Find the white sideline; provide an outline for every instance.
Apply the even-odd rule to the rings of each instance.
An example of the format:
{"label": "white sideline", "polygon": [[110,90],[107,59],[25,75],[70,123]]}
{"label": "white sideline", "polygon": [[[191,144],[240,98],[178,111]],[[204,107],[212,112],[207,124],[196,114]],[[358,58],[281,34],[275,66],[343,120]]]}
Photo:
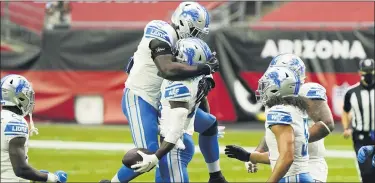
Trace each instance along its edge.
{"label": "white sideline", "polygon": [[[123,143],[89,142],[66,141],[50,140],[29,140],[29,148],[50,149],[55,149],[78,150],[93,150],[116,151],[126,151],[134,148],[134,145],[129,143]],[[355,157],[354,151],[344,150],[326,150],[326,157],[341,158],[350,159]],[[199,147],[200,146],[195,146],[195,153],[201,153]],[[256,147],[244,147],[246,150],[253,151]],[[224,155],[224,146],[220,146],[220,153]]]}

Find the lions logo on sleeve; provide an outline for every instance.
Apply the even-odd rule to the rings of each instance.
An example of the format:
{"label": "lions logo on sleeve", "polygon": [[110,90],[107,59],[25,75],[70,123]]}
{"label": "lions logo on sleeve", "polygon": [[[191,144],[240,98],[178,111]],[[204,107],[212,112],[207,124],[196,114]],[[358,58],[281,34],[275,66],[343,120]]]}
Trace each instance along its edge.
{"label": "lions logo on sleeve", "polygon": [[266,118],[266,127],[268,128],[272,126],[273,125],[280,125],[278,124],[287,125],[291,125],[293,121],[292,118],[292,114],[286,110],[285,110],[281,107],[274,106],[268,110]]}
{"label": "lions logo on sleeve", "polygon": [[307,98],[313,100],[322,100],[326,101],[327,99],[326,93],[326,89],[321,85],[317,83],[315,83],[309,82],[311,83],[306,83],[301,86],[299,93],[299,95]]}
{"label": "lions logo on sleeve", "polygon": [[189,102],[193,96],[192,95],[190,86],[186,83],[188,82],[168,82],[169,84],[164,88],[163,93],[163,98],[164,98],[169,101],[174,101]]}
{"label": "lions logo on sleeve", "polygon": [[14,138],[19,137],[21,137],[28,138],[29,134],[29,128],[27,123],[22,117],[15,114],[9,111],[4,110],[1,112],[2,116],[1,123],[2,129],[2,138],[5,138],[8,142]]}
{"label": "lions logo on sleeve", "polygon": [[144,30],[144,37],[146,38],[157,39],[164,42],[168,43],[171,46],[173,46],[175,41],[176,41],[174,30],[168,23],[160,20],[153,20],[147,24]]}

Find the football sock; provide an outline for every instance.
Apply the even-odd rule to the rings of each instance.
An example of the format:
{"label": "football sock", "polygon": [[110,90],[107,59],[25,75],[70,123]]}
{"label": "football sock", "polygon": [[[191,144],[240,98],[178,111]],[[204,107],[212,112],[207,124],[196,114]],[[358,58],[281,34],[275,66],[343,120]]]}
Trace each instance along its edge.
{"label": "football sock", "polygon": [[200,134],[199,137],[199,146],[202,153],[206,162],[208,167],[209,173],[220,171],[219,154],[219,146],[218,141],[217,134],[211,136],[207,136]]}
{"label": "football sock", "polygon": [[134,172],[134,170],[129,168],[124,165],[118,170],[118,171],[114,177],[112,178],[111,182],[116,183],[114,182],[119,183],[117,182],[123,183],[128,182],[133,179],[139,175],[138,173]]}

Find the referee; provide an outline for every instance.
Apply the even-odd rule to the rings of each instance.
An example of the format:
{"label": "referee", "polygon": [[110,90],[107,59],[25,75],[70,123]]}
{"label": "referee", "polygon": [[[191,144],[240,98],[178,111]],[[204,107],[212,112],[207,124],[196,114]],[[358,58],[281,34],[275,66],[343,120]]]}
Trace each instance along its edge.
{"label": "referee", "polygon": [[[358,151],[362,146],[371,145],[375,145],[374,133],[375,131],[374,117],[375,109],[375,99],[374,95],[375,81],[375,64],[373,59],[361,60],[359,66],[359,73],[361,77],[360,82],[356,84],[349,89],[345,95],[344,102],[343,112],[342,117],[342,123],[344,130],[344,138],[352,137],[356,154],[358,155]],[[359,166],[363,183],[375,183],[375,168],[371,164],[371,158],[368,158],[364,163],[360,163]],[[351,129],[349,126],[350,122],[349,121],[351,118]]]}

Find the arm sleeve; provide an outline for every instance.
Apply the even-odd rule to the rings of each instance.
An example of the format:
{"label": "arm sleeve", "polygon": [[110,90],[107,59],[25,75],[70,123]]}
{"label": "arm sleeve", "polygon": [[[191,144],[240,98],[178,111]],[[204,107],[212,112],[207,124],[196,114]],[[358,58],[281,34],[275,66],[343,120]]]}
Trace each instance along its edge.
{"label": "arm sleeve", "polygon": [[345,95],[344,100],[344,104],[343,109],[345,112],[349,112],[351,109],[351,105],[350,101],[351,95],[352,93],[350,89]]}
{"label": "arm sleeve", "polygon": [[25,122],[15,121],[9,121],[6,125],[3,133],[5,137],[8,142],[13,139],[17,137],[22,137],[27,138],[29,131],[27,124]]}
{"label": "arm sleeve", "polygon": [[166,87],[165,88],[163,92],[162,90],[164,98],[169,101],[188,102],[190,101],[193,96],[189,87],[186,83],[182,82],[172,82]]}
{"label": "arm sleeve", "polygon": [[292,117],[290,113],[284,110],[280,109],[272,109],[272,108],[267,112],[266,119],[266,127],[269,128],[273,125],[291,125],[293,120],[292,121]]}

